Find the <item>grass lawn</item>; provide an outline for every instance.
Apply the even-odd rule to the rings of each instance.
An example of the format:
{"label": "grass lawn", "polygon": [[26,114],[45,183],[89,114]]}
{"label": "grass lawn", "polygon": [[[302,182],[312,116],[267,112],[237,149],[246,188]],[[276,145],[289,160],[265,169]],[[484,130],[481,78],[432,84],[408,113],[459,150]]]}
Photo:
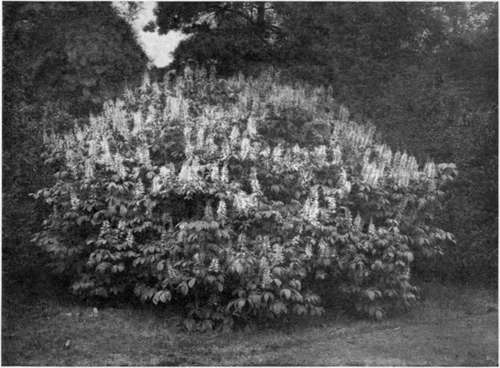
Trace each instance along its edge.
{"label": "grass lawn", "polygon": [[161,312],[143,308],[121,307],[102,307],[96,311],[92,305],[86,305],[70,299],[47,295],[43,293],[21,297],[16,293],[9,293],[4,284],[2,319],[2,365],[11,365],[197,365],[446,365],[489,366],[498,365],[498,319],[496,290],[424,284],[425,298],[411,311],[381,322],[353,319],[342,314],[330,312],[324,317],[298,319],[280,327],[221,333],[186,333],[177,327],[179,320],[178,314],[166,311]]}

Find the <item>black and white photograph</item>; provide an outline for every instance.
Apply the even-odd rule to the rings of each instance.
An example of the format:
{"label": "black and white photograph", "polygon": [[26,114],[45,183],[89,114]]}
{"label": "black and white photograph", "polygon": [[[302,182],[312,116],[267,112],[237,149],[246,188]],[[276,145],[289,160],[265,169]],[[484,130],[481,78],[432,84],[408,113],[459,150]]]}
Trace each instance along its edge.
{"label": "black and white photograph", "polygon": [[2,159],[1,366],[498,366],[498,177],[498,2],[352,1],[252,2],[104,1],[2,1]]}

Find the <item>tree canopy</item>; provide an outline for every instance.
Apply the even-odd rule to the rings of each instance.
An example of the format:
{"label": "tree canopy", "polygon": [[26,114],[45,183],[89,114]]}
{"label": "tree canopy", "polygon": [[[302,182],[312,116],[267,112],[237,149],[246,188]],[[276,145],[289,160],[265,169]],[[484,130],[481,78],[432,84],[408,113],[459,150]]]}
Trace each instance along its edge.
{"label": "tree canopy", "polygon": [[38,225],[33,200],[27,195],[51,179],[51,168],[45,165],[42,156],[44,143],[42,138],[44,128],[59,130],[72,128],[76,121],[88,119],[89,113],[99,111],[104,101],[121,93],[122,87],[141,79],[147,60],[129,24],[118,15],[110,3],[54,2],[3,2],[3,9],[3,162],[3,201],[5,209],[3,223],[4,254],[8,254],[11,249],[17,260],[21,259],[18,269],[22,270],[25,262],[18,256],[23,250],[15,245],[29,244],[30,232]]}
{"label": "tree canopy", "polygon": [[[459,237],[459,246],[450,251],[455,257],[452,263],[462,265],[456,275],[462,276],[474,269],[496,270],[496,248],[498,231],[492,231],[498,215],[496,173],[497,169],[498,23],[498,5],[494,3],[356,3],[342,2],[180,3],[159,3],[156,12],[156,26],[151,28],[163,33],[173,29],[192,34],[176,49],[173,67],[177,68],[190,59],[200,65],[216,62],[218,72],[223,75],[237,72],[254,73],[269,65],[279,69],[283,79],[331,86],[337,101],[347,105],[355,121],[372,121],[386,141],[394,148],[404,149],[422,159],[431,157],[440,160],[457,162],[460,174],[450,206],[442,217]],[[469,213],[476,213],[473,220]]]}
{"label": "tree canopy", "polygon": [[[123,84],[129,82],[141,75],[146,63],[146,56],[136,41],[133,33],[126,21],[120,18],[109,3],[22,3],[8,2],[3,4],[4,10],[4,81],[7,85],[14,86],[30,102],[45,100],[63,100],[73,110],[95,108],[118,91]],[[6,98],[10,99],[11,95],[7,90]]]}

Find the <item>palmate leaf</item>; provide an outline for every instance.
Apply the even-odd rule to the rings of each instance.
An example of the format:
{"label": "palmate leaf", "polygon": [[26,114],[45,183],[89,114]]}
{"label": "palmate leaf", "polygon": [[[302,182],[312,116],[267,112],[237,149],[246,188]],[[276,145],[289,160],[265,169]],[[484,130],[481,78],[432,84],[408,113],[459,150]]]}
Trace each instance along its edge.
{"label": "palmate leaf", "polygon": [[159,302],[164,303],[166,303],[170,301],[171,299],[171,295],[170,291],[166,290],[161,290],[154,294],[152,301],[154,304],[158,304]]}
{"label": "palmate leaf", "polygon": [[370,300],[371,301],[373,301],[374,300],[376,296],[375,292],[371,290],[367,290],[366,293],[366,294]]}
{"label": "palmate leaf", "polygon": [[273,313],[277,316],[278,316],[287,312],[287,308],[285,304],[280,301],[277,301],[273,303],[270,308]]}
{"label": "palmate leaf", "polygon": [[285,299],[287,300],[291,298],[292,293],[290,289],[285,289],[287,288],[280,290],[280,296]]}
{"label": "palmate leaf", "polygon": [[177,288],[182,295],[186,296],[188,294],[189,290],[189,288],[186,282],[181,282],[178,286]]}
{"label": "palmate leaf", "polygon": [[242,274],[244,272],[244,268],[240,261],[238,260],[235,260],[231,266],[232,271],[238,274]]}

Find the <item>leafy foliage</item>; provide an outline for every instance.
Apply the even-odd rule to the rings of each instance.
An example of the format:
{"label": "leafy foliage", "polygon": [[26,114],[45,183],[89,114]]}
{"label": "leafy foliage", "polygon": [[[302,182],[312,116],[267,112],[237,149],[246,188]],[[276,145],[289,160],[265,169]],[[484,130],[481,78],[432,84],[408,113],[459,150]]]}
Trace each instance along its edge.
{"label": "leafy foliage", "polygon": [[4,75],[8,83],[15,88],[21,89],[31,103],[62,100],[69,111],[75,114],[82,113],[87,114],[90,109],[97,108],[106,100],[115,96],[125,82],[131,82],[141,76],[147,59],[136,41],[130,26],[118,16],[109,3],[18,3],[12,2],[4,4],[6,35],[4,41],[6,55]]}
{"label": "leafy foliage", "polygon": [[[417,263],[420,276],[460,281],[497,283],[498,262],[497,152],[498,104],[498,3],[328,3],[316,2],[306,3],[268,2],[263,5],[260,39],[254,31],[259,18],[255,3],[239,3],[230,10],[228,3],[202,4],[192,3],[179,5],[163,4],[157,8],[157,23],[160,33],[179,28],[193,35],[176,49],[174,67],[191,58],[203,65],[216,60],[222,75],[241,70],[249,74],[267,64],[281,69],[282,78],[292,83],[298,80],[318,85],[333,85],[337,101],[349,106],[356,121],[372,121],[387,144],[396,149],[406,150],[423,161],[431,157],[437,160],[456,163],[460,171],[456,185],[452,190],[446,210],[439,214],[441,224],[456,235],[458,246],[447,247],[444,255],[431,266],[430,262]],[[283,132],[296,128],[288,124],[281,126]]]}
{"label": "leafy foliage", "polygon": [[[410,265],[415,255],[434,256],[442,243],[452,240],[452,235],[432,225],[432,212],[439,207],[445,185],[457,174],[454,165],[428,163],[420,168],[414,158],[375,142],[373,128],[348,121],[346,108],[332,111],[335,102],[325,90],[302,86],[293,87],[277,84],[273,75],[265,74],[256,79],[235,78],[219,80],[203,71],[186,69],[186,77],[159,85],[145,80],[141,88],[105,105],[102,115],[91,116],[89,125],[76,128],[69,134],[48,136],[47,162],[60,164],[55,184],[36,193],[52,208],[42,230],[33,239],[51,255],[55,269],[71,278],[73,291],[78,294],[111,298],[117,295],[134,295],[143,301],[156,304],[173,302],[186,306],[186,328],[202,330],[265,318],[280,318],[288,314],[321,314],[322,310],[316,288],[317,280],[327,280],[331,293],[343,296],[362,313],[379,319],[395,307],[408,307],[415,298],[415,287],[410,284]],[[296,128],[283,137],[280,124],[293,124]]]}
{"label": "leafy foliage", "polygon": [[440,224],[454,233],[457,240],[457,246],[445,248],[443,256],[437,258],[435,262],[422,262],[418,267],[418,273],[425,278],[432,277],[463,282],[496,284],[498,271],[498,179],[498,110],[497,106],[498,40],[498,4],[473,4],[467,11],[464,4],[450,4],[446,12],[449,16],[449,32],[446,43],[440,44],[440,51],[428,56],[426,60],[399,73],[384,85],[381,93],[375,96],[368,109],[387,143],[394,147],[403,147],[421,158],[432,157],[439,160],[455,162],[460,171],[445,208],[438,216]]}
{"label": "leafy foliage", "polygon": [[264,2],[205,2],[191,3],[159,2],[155,10],[156,20],[148,30],[166,33],[171,30],[179,30],[191,36],[187,39],[181,42],[174,53],[174,61],[172,67],[182,70],[181,66],[186,62],[194,61],[201,65],[207,66],[211,63],[217,63],[217,72],[222,75],[233,75],[241,71],[246,71],[251,65],[274,62],[278,56],[275,52],[274,42],[276,33],[279,29],[276,25],[277,16],[273,4]]}
{"label": "leafy foliage", "polygon": [[66,131],[87,118],[90,111],[99,111],[104,101],[119,94],[127,83],[140,82],[146,59],[129,25],[117,15],[109,3],[64,3],[4,2],[3,7],[3,45],[4,49],[3,78],[3,178],[3,244],[5,268],[25,278],[27,263],[40,263],[40,257],[27,247],[31,233],[39,228],[40,218],[43,214],[28,195],[51,182],[52,167],[43,165],[43,130]]}

